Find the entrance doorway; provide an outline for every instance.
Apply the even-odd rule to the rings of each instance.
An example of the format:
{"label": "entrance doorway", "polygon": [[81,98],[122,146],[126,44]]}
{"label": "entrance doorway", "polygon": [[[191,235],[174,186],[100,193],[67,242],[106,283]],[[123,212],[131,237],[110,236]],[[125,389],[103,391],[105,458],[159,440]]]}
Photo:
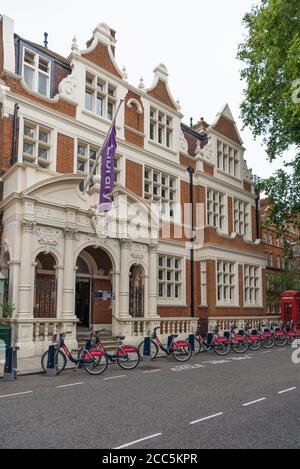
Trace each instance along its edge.
{"label": "entrance doorway", "polygon": [[86,327],[90,327],[90,299],[91,295],[90,280],[88,279],[82,279],[78,278],[76,281],[76,304],[75,311],[76,315],[80,322],[79,325]]}

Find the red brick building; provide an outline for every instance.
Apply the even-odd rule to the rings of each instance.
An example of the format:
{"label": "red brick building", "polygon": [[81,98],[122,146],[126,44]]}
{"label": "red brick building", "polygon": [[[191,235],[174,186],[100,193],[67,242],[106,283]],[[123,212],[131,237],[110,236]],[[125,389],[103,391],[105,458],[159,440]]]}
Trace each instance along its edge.
{"label": "red brick building", "polygon": [[[98,24],[84,50],[80,50],[74,38],[69,57],[64,57],[15,33],[13,20],[4,16],[0,20],[0,168],[2,179],[2,199],[0,208],[2,217],[1,266],[9,280],[8,298],[16,305],[13,321],[16,340],[24,356],[38,353],[46,347],[53,331],[71,329],[76,344],[76,323],[95,328],[104,328],[138,338],[159,323],[163,334],[175,331],[185,334],[200,322],[205,326],[218,322],[225,328],[231,321],[246,320],[260,321],[266,314],[265,275],[265,248],[259,237],[259,207],[252,176],[245,161],[243,143],[228,105],[224,106],[210,125],[202,119],[192,128],[184,124],[180,106],[173,98],[168,83],[168,71],[162,63],[154,69],[154,83],[146,89],[142,80],[137,87],[129,84],[125,70],[121,71],[115,59],[116,35],[106,24]],[[127,204],[124,212],[115,208],[106,220],[97,214],[99,191],[99,167],[87,194],[82,192],[82,184],[94,162],[121,98],[124,102],[116,121],[118,148],[115,163],[114,205],[119,208],[126,197]],[[190,243],[191,218],[184,211],[193,194],[194,225],[199,236],[192,253]],[[100,291],[112,291],[113,299],[99,300],[95,294]],[[148,222],[153,215],[154,206],[159,224],[153,229],[149,229]],[[138,230],[131,230],[134,216],[138,216]],[[190,168],[194,170],[192,191],[190,184]]]}

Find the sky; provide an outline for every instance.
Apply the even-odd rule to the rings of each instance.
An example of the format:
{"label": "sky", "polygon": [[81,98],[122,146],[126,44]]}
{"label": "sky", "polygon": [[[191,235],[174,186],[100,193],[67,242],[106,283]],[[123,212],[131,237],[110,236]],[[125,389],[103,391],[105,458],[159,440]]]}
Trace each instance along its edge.
{"label": "sky", "polygon": [[51,8],[47,8],[47,4],[34,0],[23,2],[16,0],[1,0],[0,13],[14,18],[16,33],[34,42],[43,43],[44,32],[48,32],[49,48],[65,56],[69,56],[73,37],[76,35],[80,49],[84,49],[97,24],[103,22],[107,24],[117,32],[116,60],[120,68],[126,66],[129,82],[136,87],[143,76],[146,87],[150,87],[153,80],[153,70],[160,63],[165,63],[169,72],[169,84],[173,97],[180,100],[185,123],[189,124],[191,116],[195,123],[203,116],[208,123],[213,123],[214,118],[224,104],[228,102],[239,129],[247,151],[245,156],[249,166],[255,174],[261,177],[268,177],[283,164],[281,160],[270,165],[260,141],[254,141],[251,131],[243,128],[239,106],[242,101],[244,84],[240,80],[239,72],[243,65],[236,58],[238,45],[246,34],[242,24],[242,18],[253,4],[260,4],[259,0],[150,0],[90,0],[86,3],[75,1],[51,0]]}

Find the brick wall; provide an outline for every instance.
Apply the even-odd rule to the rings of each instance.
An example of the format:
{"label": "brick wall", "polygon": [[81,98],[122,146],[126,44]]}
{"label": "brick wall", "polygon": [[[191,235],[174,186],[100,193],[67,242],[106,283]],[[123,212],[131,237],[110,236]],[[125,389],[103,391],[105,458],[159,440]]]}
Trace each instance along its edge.
{"label": "brick wall", "polygon": [[167,88],[166,83],[161,80],[159,80],[155,88],[147,93],[154,98],[163,103],[176,110],[177,110],[172,101],[168,92]]}
{"label": "brick wall", "polygon": [[55,66],[55,71],[54,90],[54,94],[55,96],[58,92],[59,85],[63,79],[64,79],[69,75],[69,71],[64,67],[56,63]]}
{"label": "brick wall", "polygon": [[3,54],[4,53],[3,48],[3,24],[1,18],[0,21],[0,78],[3,70],[3,63],[4,59]]}
{"label": "brick wall", "polygon": [[57,169],[56,169],[58,173],[67,174],[72,174],[74,171],[74,139],[68,136],[58,133],[57,140]]}
{"label": "brick wall", "polygon": [[234,123],[225,118],[225,117],[221,116],[218,121],[214,128],[216,131],[232,140],[233,141],[240,145],[241,143],[235,127]]}
{"label": "brick wall", "polygon": [[12,156],[13,138],[13,116],[11,115],[7,117],[0,118],[0,174],[2,175],[10,169],[11,165]]}
{"label": "brick wall", "polygon": [[108,48],[104,45],[100,43],[98,43],[95,49],[92,51],[86,54],[82,55],[82,58],[83,57],[114,75],[120,78],[122,78],[120,74],[111,60],[108,50]]}
{"label": "brick wall", "polygon": [[226,237],[219,236],[215,228],[211,227],[206,227],[204,235],[205,244],[216,245],[235,250],[235,249],[240,251],[247,252],[250,254],[255,254],[264,256],[264,245],[261,243],[259,246],[246,243],[243,239],[243,236],[239,235],[234,240]]}
{"label": "brick wall", "polygon": [[126,188],[138,195],[141,196],[143,195],[143,166],[139,164],[127,159],[126,162]]}
{"label": "brick wall", "polygon": [[5,78],[6,85],[10,87],[11,91],[37,103],[56,111],[67,115],[71,117],[76,117],[76,106],[60,98],[57,102],[49,102],[47,99],[41,98],[30,93],[23,87],[21,82],[21,78],[12,77],[7,75]]}

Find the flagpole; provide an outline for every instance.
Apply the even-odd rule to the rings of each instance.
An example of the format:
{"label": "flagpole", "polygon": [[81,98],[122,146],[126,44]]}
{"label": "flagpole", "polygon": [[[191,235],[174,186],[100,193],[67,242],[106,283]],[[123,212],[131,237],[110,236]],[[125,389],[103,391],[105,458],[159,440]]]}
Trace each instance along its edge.
{"label": "flagpole", "polygon": [[118,107],[107,134],[102,146],[98,152],[97,156],[92,169],[88,177],[85,182],[84,187],[84,191],[85,193],[93,176],[96,168],[98,165],[101,156],[102,148],[104,148],[107,142],[112,129],[116,122],[117,117],[121,107],[125,99],[121,99]]}

